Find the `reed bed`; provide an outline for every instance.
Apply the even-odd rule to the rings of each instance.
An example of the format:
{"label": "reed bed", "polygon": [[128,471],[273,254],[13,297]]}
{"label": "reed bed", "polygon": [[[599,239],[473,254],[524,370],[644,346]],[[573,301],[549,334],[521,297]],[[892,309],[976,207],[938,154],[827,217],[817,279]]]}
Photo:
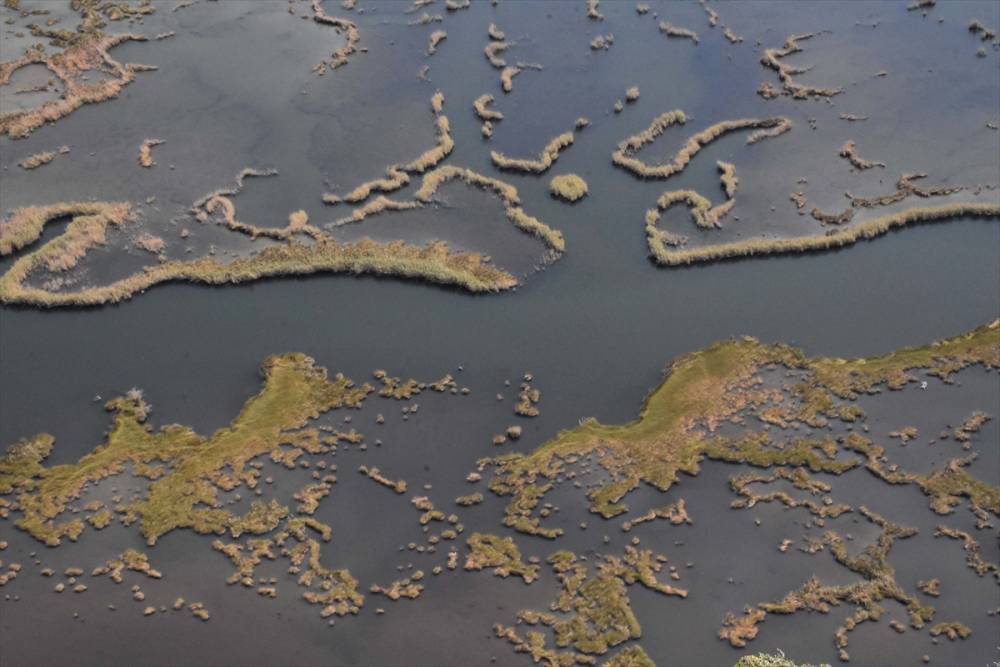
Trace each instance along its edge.
{"label": "reed bed", "polygon": [[393,192],[410,183],[410,173],[420,174],[436,166],[450,154],[454,147],[454,142],[450,134],[450,123],[444,112],[444,94],[438,90],[431,98],[430,104],[435,117],[438,139],[437,145],[423,153],[409,163],[390,165],[386,170],[387,177],[364,182],[342,197],[328,192],[322,195],[323,202],[330,205],[335,205],[342,202],[353,203],[363,202],[376,192],[384,193]]}
{"label": "reed bed", "polygon": [[313,20],[318,23],[332,26],[337,30],[346,34],[346,41],[345,45],[334,51],[328,64],[331,69],[336,69],[348,63],[349,57],[357,51],[357,45],[360,41],[360,31],[355,23],[347,19],[329,16],[324,10],[320,0],[312,0],[311,5],[313,13]]}
{"label": "reed bed", "polygon": [[556,196],[568,201],[573,202],[580,200],[588,194],[588,186],[585,180],[576,174],[565,174],[555,176],[550,182],[549,188],[551,193]]}
{"label": "reed bed", "polygon": [[187,261],[170,261],[154,266],[105,286],[92,287],[71,293],[55,293],[24,285],[25,280],[31,271],[65,255],[65,244],[81,245],[81,235],[90,231],[78,226],[35,252],[19,258],[0,280],[0,302],[45,307],[90,306],[121,302],[155,285],[167,282],[182,281],[213,285],[235,284],[269,277],[307,275],[318,273],[370,274],[420,279],[433,283],[457,286],[473,292],[493,292],[509,289],[517,285],[517,280],[507,272],[487,264],[481,255],[472,253],[452,253],[444,243],[432,243],[425,246],[417,246],[396,242],[381,244],[366,238],[346,245],[331,241],[307,245],[297,243],[268,247],[251,257],[224,264],[210,258]]}
{"label": "reed bed", "polygon": [[676,26],[667,21],[660,21],[659,26],[659,31],[668,37],[675,38],[684,38],[692,40],[696,45],[699,44],[699,36],[692,30]]}
{"label": "reed bed", "polygon": [[789,130],[792,125],[787,118],[777,117],[758,119],[741,119],[725,121],[717,123],[690,137],[670,162],[660,165],[650,165],[634,157],[633,154],[654,141],[668,128],[676,124],[683,124],[687,121],[684,112],[679,109],[661,114],[656,118],[647,129],[622,141],[612,156],[612,163],[644,178],[666,179],[683,170],[694,156],[705,146],[728,133],[748,129],[757,128],[748,138],[747,143],[752,144],[763,139],[777,136]]}
{"label": "reed bed", "polygon": [[838,155],[848,160],[852,166],[859,170],[866,170],[877,166],[885,168],[885,163],[881,162],[877,162],[861,158],[856,151],[855,141],[853,139],[847,141],[841,148]]}
{"label": "reed bed", "polygon": [[165,143],[160,139],[147,138],[141,143],[139,154],[139,165],[145,168],[150,168],[157,164],[152,156],[152,147]]}
{"label": "reed bed", "polygon": [[25,247],[39,238],[46,224],[63,217],[72,216],[103,216],[123,223],[130,214],[130,206],[125,203],[81,202],[70,202],[44,206],[33,206],[14,209],[5,221],[0,222],[0,256],[6,256]]}
{"label": "reed bed", "polygon": [[605,17],[599,12],[599,6],[600,0],[587,0],[587,15],[591,20],[603,21]]}
{"label": "reed bed", "polygon": [[427,55],[429,56],[436,53],[437,47],[441,42],[447,38],[447,32],[443,30],[436,30],[430,34],[427,50]]}
{"label": "reed bed", "polygon": [[46,151],[44,152],[37,153],[21,160],[18,164],[22,169],[29,170],[33,170],[51,162],[55,159],[56,153],[52,151]]}
{"label": "reed bed", "polygon": [[495,100],[494,95],[486,93],[478,97],[472,104],[478,118],[482,120],[494,121],[498,121],[504,118],[503,114],[499,111],[488,107],[493,104]]}
{"label": "reed bed", "polygon": [[[806,33],[788,37],[783,47],[766,49],[761,61],[763,65],[777,72],[780,81],[784,92],[796,99],[807,99],[813,97],[832,97],[843,92],[842,88],[824,88],[804,85],[794,81],[794,76],[804,72],[807,68],[798,67],[782,62],[782,58],[803,51],[798,42],[813,38],[815,33]],[[770,99],[776,96],[776,92],[768,85],[759,91],[765,98]]]}
{"label": "reed bed", "polygon": [[574,133],[570,131],[561,134],[549,141],[536,159],[522,159],[510,158],[497,151],[491,151],[491,160],[498,169],[520,171],[530,173],[543,173],[549,169],[559,157],[561,151],[574,143]]}
{"label": "reed bed", "polygon": [[509,93],[512,91],[513,83],[513,78],[523,72],[523,69],[519,67],[509,67],[504,67],[501,73],[501,85],[504,93]]}
{"label": "reed bed", "polygon": [[657,247],[650,243],[651,254],[658,263],[670,266],[684,265],[732,258],[821,251],[849,246],[861,240],[870,240],[886,234],[890,230],[920,223],[938,222],[959,217],[995,218],[1000,216],[1000,204],[982,203],[967,203],[946,205],[937,207],[918,207],[887,215],[826,234],[787,239],[759,239],[712,245],[675,251]]}

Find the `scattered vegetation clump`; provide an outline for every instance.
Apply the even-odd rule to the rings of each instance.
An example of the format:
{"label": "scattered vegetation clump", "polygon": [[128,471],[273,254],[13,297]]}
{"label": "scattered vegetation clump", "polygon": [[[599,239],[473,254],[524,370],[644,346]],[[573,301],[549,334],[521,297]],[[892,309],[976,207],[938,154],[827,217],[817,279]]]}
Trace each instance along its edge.
{"label": "scattered vegetation clump", "polygon": [[972,635],[972,630],[962,623],[956,622],[945,622],[938,623],[931,627],[930,634],[935,637],[942,635],[947,637],[951,642],[957,639],[965,639]]}
{"label": "scattered vegetation clump", "polygon": [[525,564],[521,559],[521,553],[512,538],[489,534],[475,533],[466,541],[470,551],[465,560],[464,569],[476,571],[492,567],[494,575],[505,578],[511,575],[518,576],[527,584],[531,584],[538,576],[539,565]]}
{"label": "scattered vegetation clump", "polygon": [[595,51],[604,50],[608,50],[614,43],[614,34],[609,34],[607,35],[598,35],[593,38],[590,43],[590,48]]}
{"label": "scattered vegetation clump", "polygon": [[878,620],[883,610],[881,601],[892,600],[906,606],[912,628],[920,629],[935,616],[933,607],[923,606],[916,597],[905,592],[895,580],[894,570],[887,560],[888,554],[896,540],[909,538],[916,534],[918,530],[896,524],[862,506],[859,511],[862,515],[881,529],[878,539],[857,555],[850,554],[842,537],[834,531],[828,531],[823,538],[835,560],[840,564],[863,577],[858,583],[840,586],[825,586],[814,576],[800,590],[789,592],[781,601],[759,604],[754,608],[748,608],[741,618],[728,613],[719,634],[720,639],[726,640],[739,649],[756,636],[758,624],[764,621],[767,614],[792,614],[802,611],[828,613],[832,607],[845,603],[854,606],[855,610],[835,632],[835,642],[841,660],[848,661],[848,633],[865,621]]}
{"label": "scattered vegetation clump", "polygon": [[374,481],[394,491],[398,494],[402,494],[406,492],[407,488],[407,483],[403,480],[392,480],[382,474],[380,470],[376,467],[369,467],[361,464],[358,469],[360,473],[365,475]]}
{"label": "scattered vegetation clump", "polygon": [[575,174],[562,174],[554,177],[550,182],[550,192],[554,195],[571,202],[578,201],[588,194],[588,185],[581,177]]}
{"label": "scattered vegetation clump", "polygon": [[600,0],[587,0],[587,16],[593,20],[604,21],[604,16],[599,11],[599,6]]}
{"label": "scattered vegetation clump", "polygon": [[699,36],[692,30],[675,26],[667,21],[661,21],[659,24],[659,30],[668,37],[691,39],[696,45],[699,43]]}
{"label": "scattered vegetation clump", "polygon": [[849,161],[853,167],[859,170],[866,170],[877,166],[885,168],[885,163],[872,161],[861,158],[857,153],[854,140],[849,140],[844,144],[840,150],[839,155]]}
{"label": "scattered vegetation clump", "polygon": [[55,159],[57,153],[50,151],[34,154],[22,160],[17,164],[23,169],[28,170],[33,170],[51,162]]}
{"label": "scattered vegetation clump", "polygon": [[460,496],[455,498],[455,503],[460,506],[466,507],[479,504],[483,502],[484,498],[483,494],[479,492],[462,496]]}
{"label": "scattered vegetation clump", "polygon": [[417,583],[410,578],[394,581],[389,587],[383,587],[374,583],[368,590],[374,594],[382,594],[394,601],[401,599],[399,598],[414,599],[418,598],[424,589],[423,584]]}
{"label": "scattered vegetation clump", "polygon": [[689,525],[693,523],[686,509],[686,505],[684,499],[679,499],[678,501],[660,508],[651,509],[646,513],[633,519],[627,520],[622,524],[622,529],[625,533],[631,531],[636,525],[657,519],[664,519],[673,525],[678,525],[685,524]]}
{"label": "scattered vegetation clump", "polygon": [[638,100],[640,96],[640,91],[638,86],[631,86],[626,91],[626,102],[632,103]]}
{"label": "scattered vegetation clump", "polygon": [[[742,656],[733,667],[812,667],[811,665],[801,664],[797,664],[788,658],[779,650],[777,654],[758,653],[760,654]],[[830,667],[828,664],[824,664],[817,667]]]}
{"label": "scattered vegetation clump", "polygon": [[521,171],[531,173],[545,173],[558,158],[561,151],[574,143],[574,135],[571,131],[559,135],[548,142],[539,155],[537,159],[524,159],[510,158],[497,151],[491,151],[491,160],[499,169]]}
{"label": "scattered vegetation clump", "polygon": [[152,235],[144,232],[135,239],[134,244],[137,248],[144,250],[153,254],[159,254],[163,252],[166,246],[165,241],[160,237]]}
{"label": "scattered vegetation clump", "polygon": [[428,56],[432,55],[436,53],[437,47],[441,42],[447,38],[447,32],[443,30],[438,30],[431,33],[428,44],[427,51]]}
{"label": "scattered vegetation clump", "polygon": [[512,90],[514,77],[523,72],[522,67],[508,66],[501,71],[501,82],[503,93],[510,93]]}
{"label": "scattered vegetation clump", "polygon": [[963,541],[963,548],[966,553],[966,561],[969,567],[981,577],[992,572],[998,585],[1000,585],[1000,564],[985,561],[980,554],[980,544],[972,535],[964,531],[943,525],[937,525],[935,532],[935,537],[946,537]]}
{"label": "scattered vegetation clump", "polygon": [[501,41],[505,40],[505,33],[494,23],[492,21],[488,27],[488,35],[490,39],[497,41]]}
{"label": "scattered vegetation clump", "polygon": [[160,139],[145,139],[140,146],[139,157],[139,164],[145,168],[151,168],[157,164],[152,157],[152,147],[165,143]]}
{"label": "scattered vegetation clump", "polygon": [[973,19],[968,26],[968,31],[974,35],[979,35],[982,41],[987,42],[996,38],[997,34],[996,30],[987,29],[978,19]]}
{"label": "scattered vegetation clump", "polygon": [[105,565],[96,568],[91,572],[92,576],[102,576],[106,575],[117,584],[122,583],[125,570],[139,573],[153,579],[162,579],[162,573],[151,566],[147,555],[134,549],[128,549],[116,558],[107,561]]}
{"label": "scattered vegetation clump", "polygon": [[789,482],[794,488],[809,491],[812,495],[828,494],[831,489],[829,484],[810,478],[806,471],[800,468],[791,469],[779,467],[770,475],[754,472],[731,477],[730,484],[733,491],[743,497],[730,503],[730,507],[737,509],[754,507],[758,503],[776,501],[789,508],[805,507],[812,515],[824,518],[835,518],[853,509],[847,504],[835,504],[827,495],[822,503],[810,499],[800,500],[783,491],[774,491],[764,494],[756,493],[750,486],[756,484],[768,484],[781,480]]}
{"label": "scattered vegetation clump", "polygon": [[647,129],[620,142],[617,149],[612,155],[612,163],[644,178],[666,179],[682,171],[687,165],[706,145],[731,132],[749,129],[757,130],[748,136],[747,143],[752,144],[762,139],[777,136],[789,130],[792,125],[787,118],[779,117],[760,119],[743,119],[724,121],[713,125],[689,138],[669,163],[658,165],[651,165],[636,158],[635,153],[653,142],[670,126],[686,123],[686,116],[682,110],[674,110],[657,116]]}
{"label": "scattered vegetation clump", "polygon": [[[796,99],[806,99],[820,97],[832,97],[843,92],[843,88],[825,88],[810,86],[798,83],[794,78],[808,69],[781,62],[784,57],[803,51],[798,42],[813,38],[815,34],[811,33],[789,36],[782,48],[772,48],[766,49],[761,61],[763,65],[777,72],[783,93],[791,96]],[[780,94],[765,82],[758,92],[767,99],[772,99]]]}

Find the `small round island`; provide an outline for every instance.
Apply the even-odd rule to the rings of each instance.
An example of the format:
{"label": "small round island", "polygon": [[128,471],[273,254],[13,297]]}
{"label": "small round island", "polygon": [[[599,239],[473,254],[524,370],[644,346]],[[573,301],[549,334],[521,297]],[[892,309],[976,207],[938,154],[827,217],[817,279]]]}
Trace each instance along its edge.
{"label": "small round island", "polygon": [[579,200],[588,194],[588,185],[580,176],[573,174],[556,175],[550,182],[550,190],[552,194],[567,201],[574,202]]}

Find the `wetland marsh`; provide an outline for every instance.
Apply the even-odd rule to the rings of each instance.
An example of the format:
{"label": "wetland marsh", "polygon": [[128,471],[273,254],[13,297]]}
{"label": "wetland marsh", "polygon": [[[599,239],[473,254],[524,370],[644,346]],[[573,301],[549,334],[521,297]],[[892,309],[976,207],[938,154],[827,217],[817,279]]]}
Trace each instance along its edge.
{"label": "wetland marsh", "polygon": [[703,2],[280,0],[272,2],[21,0],[0,7],[0,434],[7,455],[0,460],[0,660],[9,664],[682,665],[783,664],[758,652],[807,664],[979,666],[1000,659],[1000,426],[1000,8],[990,2]]}

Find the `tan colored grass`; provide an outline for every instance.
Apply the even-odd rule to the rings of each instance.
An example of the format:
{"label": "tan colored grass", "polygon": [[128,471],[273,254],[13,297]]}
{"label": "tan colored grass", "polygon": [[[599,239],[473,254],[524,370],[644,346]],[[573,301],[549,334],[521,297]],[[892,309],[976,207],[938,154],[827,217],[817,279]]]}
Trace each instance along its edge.
{"label": "tan colored grass", "polygon": [[885,168],[885,163],[872,161],[861,158],[857,153],[854,139],[847,141],[841,148],[838,155],[846,159],[858,170],[866,170],[877,166]]}
{"label": "tan colored grass", "polygon": [[[803,73],[808,68],[798,67],[782,62],[782,58],[803,51],[798,42],[815,37],[813,33],[789,36],[782,48],[774,48],[766,49],[761,61],[763,65],[777,72],[784,93],[798,99],[807,99],[813,97],[832,97],[843,92],[842,88],[824,88],[805,85],[799,83],[794,80],[794,76]],[[778,94],[768,85],[766,88],[762,86],[760,93],[767,99],[771,99]]]}
{"label": "tan colored grass", "polygon": [[676,251],[666,249],[650,241],[650,252],[658,263],[670,266],[684,265],[732,258],[820,251],[850,246],[861,240],[877,238],[896,228],[922,223],[938,222],[959,217],[1000,218],[1000,204],[970,203],[945,205],[937,207],[918,207],[887,215],[832,232],[819,235],[785,239],[760,239],[710,245]]}
{"label": "tan colored grass", "polygon": [[164,251],[166,244],[163,238],[146,233],[143,233],[135,239],[134,244],[137,248],[144,250],[153,254],[158,254]]}
{"label": "tan colored grass", "polygon": [[699,42],[699,36],[693,31],[688,29],[675,26],[667,21],[661,21],[659,24],[659,30],[668,37],[677,38],[684,38],[692,40],[697,45]]}
{"label": "tan colored grass", "polygon": [[587,0],[587,16],[593,20],[604,21],[604,16],[599,11],[599,6],[600,0]]}
{"label": "tan colored grass", "polygon": [[348,63],[349,57],[357,51],[357,45],[360,40],[360,32],[355,23],[347,19],[327,15],[323,8],[320,0],[312,0],[311,5],[313,13],[313,20],[318,23],[332,26],[346,35],[346,44],[334,51],[328,64],[331,69],[336,69]]}
{"label": "tan colored grass", "polygon": [[427,50],[427,55],[429,56],[436,53],[437,47],[441,42],[447,38],[447,32],[443,30],[436,30],[430,34]]}
{"label": "tan colored grass", "polygon": [[123,203],[83,202],[71,202],[44,206],[33,206],[14,209],[6,219],[0,223],[0,257],[17,251],[38,239],[47,223],[68,216],[78,217],[99,216],[123,223],[130,213],[130,205]]}
{"label": "tan colored grass", "polygon": [[51,162],[56,157],[56,153],[51,151],[36,153],[22,160],[18,164],[22,169],[29,170],[33,170]]}
{"label": "tan colored grass", "polygon": [[[86,104],[95,104],[117,97],[123,88],[134,80],[136,67],[122,64],[109,55],[110,49],[130,40],[145,41],[146,36],[127,34],[104,35],[97,33],[71,33],[75,40],[64,50],[48,56],[42,49],[30,48],[20,58],[0,65],[0,85],[8,83],[12,74],[19,69],[31,64],[41,64],[51,71],[64,85],[61,98],[46,102],[35,108],[0,114],[0,135],[6,135],[12,139],[23,138],[46,123],[53,123]],[[94,70],[101,70],[114,77],[90,84],[82,78],[85,73]]]}
{"label": "tan colored grass", "polygon": [[152,153],[152,149],[153,147],[164,143],[164,140],[147,138],[141,143],[139,154],[139,163],[143,168],[152,168],[157,163],[153,160]]}
{"label": "tan colored grass", "polygon": [[570,202],[574,202],[585,197],[588,193],[588,186],[585,180],[575,174],[564,174],[555,176],[550,182],[550,192],[555,195]]}
{"label": "tan colored grass", "polygon": [[482,120],[495,121],[503,120],[503,114],[495,109],[490,109],[489,106],[494,103],[494,95],[486,93],[480,96],[474,100],[473,107],[478,118]]}
{"label": "tan colored grass", "polygon": [[521,171],[532,173],[545,173],[559,157],[561,151],[574,143],[574,132],[566,132],[550,140],[542,150],[537,159],[524,159],[510,158],[497,151],[491,151],[491,160],[498,169]]}
{"label": "tan colored grass", "polygon": [[410,173],[420,174],[437,165],[449,155],[454,147],[454,142],[450,134],[450,122],[443,112],[444,94],[438,90],[432,97],[430,103],[436,118],[438,141],[436,146],[426,151],[409,163],[390,165],[386,170],[387,176],[362,183],[342,197],[331,193],[325,193],[322,197],[324,203],[334,205],[342,202],[359,203],[367,199],[375,192],[386,193],[395,191],[410,183]]}
{"label": "tan colored grass", "polygon": [[521,73],[523,69],[519,67],[504,67],[501,73],[501,81],[502,89],[505,93],[509,93],[512,91],[513,83],[513,78]]}
{"label": "tan colored grass", "polygon": [[501,69],[507,66],[507,61],[499,55],[512,46],[512,44],[505,41],[492,41],[487,44],[484,50],[485,55],[487,59],[494,68]]}
{"label": "tan colored grass", "polygon": [[747,129],[757,129],[746,139],[749,144],[784,133],[791,127],[790,121],[783,117],[777,117],[758,119],[741,119],[725,121],[717,123],[690,137],[670,162],[660,165],[651,165],[636,158],[634,154],[657,139],[666,129],[676,124],[683,124],[687,121],[684,112],[679,109],[659,115],[647,129],[622,141],[612,156],[613,163],[643,178],[666,179],[683,170],[694,156],[706,145],[726,134]]}
{"label": "tan colored grass", "polygon": [[632,86],[627,89],[625,98],[627,103],[632,103],[638,100],[640,96],[640,90],[638,86]]}

